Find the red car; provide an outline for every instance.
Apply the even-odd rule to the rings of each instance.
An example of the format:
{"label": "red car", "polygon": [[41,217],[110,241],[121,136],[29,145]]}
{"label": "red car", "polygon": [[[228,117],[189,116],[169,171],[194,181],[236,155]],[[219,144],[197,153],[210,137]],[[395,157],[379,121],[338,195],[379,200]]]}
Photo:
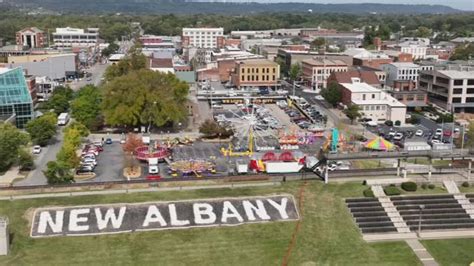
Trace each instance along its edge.
{"label": "red car", "polygon": [[147,177],[147,181],[148,180],[152,181],[161,179],[161,176],[159,175],[148,175]]}

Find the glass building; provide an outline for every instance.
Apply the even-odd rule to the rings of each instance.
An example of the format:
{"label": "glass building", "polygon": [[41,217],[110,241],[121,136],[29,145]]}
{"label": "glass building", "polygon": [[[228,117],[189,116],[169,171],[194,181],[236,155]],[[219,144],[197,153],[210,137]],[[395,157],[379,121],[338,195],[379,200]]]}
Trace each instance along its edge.
{"label": "glass building", "polygon": [[10,69],[4,68],[0,68],[0,117],[15,116],[16,124],[17,127],[22,128],[30,120],[34,118],[33,102],[26,83],[23,72],[21,68]]}

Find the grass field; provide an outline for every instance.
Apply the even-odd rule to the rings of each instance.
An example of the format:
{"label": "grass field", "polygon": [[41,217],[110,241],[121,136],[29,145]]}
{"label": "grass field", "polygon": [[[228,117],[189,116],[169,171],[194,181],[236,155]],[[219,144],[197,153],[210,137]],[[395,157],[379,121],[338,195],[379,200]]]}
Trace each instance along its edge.
{"label": "grass field", "polygon": [[[0,265],[196,265],[281,265],[295,227],[296,222],[287,222],[243,225],[234,227],[204,228],[182,230],[156,231],[100,236],[62,237],[35,239],[29,238],[29,224],[24,215],[28,209],[45,206],[82,205],[87,204],[152,201],[231,196],[264,195],[283,193],[292,193],[296,196],[302,182],[289,182],[277,187],[184,191],[119,195],[95,196],[8,201],[0,202],[0,215],[7,215],[10,221],[13,238],[11,254],[0,258]],[[353,221],[343,201],[343,197],[360,197],[366,187],[356,183],[334,184],[325,185],[318,182],[309,182],[305,190],[301,227],[289,261],[289,265],[421,265],[416,257],[404,242],[393,242],[369,244],[362,240],[361,235]],[[466,248],[474,248],[474,241],[466,244]]]}
{"label": "grass field", "polygon": [[470,263],[474,262],[474,239],[455,239],[451,240],[436,240],[422,241],[424,245],[431,254],[440,265],[470,265]]}

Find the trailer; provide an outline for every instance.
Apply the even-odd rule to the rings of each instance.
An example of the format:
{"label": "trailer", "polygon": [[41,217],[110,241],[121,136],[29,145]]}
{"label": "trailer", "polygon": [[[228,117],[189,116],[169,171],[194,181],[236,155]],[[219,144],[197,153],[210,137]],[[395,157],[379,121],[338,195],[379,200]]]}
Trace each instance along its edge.
{"label": "trailer", "polygon": [[248,162],[247,162],[243,160],[237,160],[236,163],[236,170],[238,174],[244,174],[248,173]]}
{"label": "trailer", "polygon": [[159,174],[158,158],[149,158],[148,161],[148,173],[151,175],[155,175]]}
{"label": "trailer", "polygon": [[273,173],[296,173],[300,171],[303,167],[305,165],[298,163],[300,162],[266,162],[265,165],[266,172],[270,174]]}
{"label": "trailer", "polygon": [[69,121],[70,117],[68,113],[62,113],[58,116],[57,120],[57,124],[58,126],[62,126],[66,125]]}

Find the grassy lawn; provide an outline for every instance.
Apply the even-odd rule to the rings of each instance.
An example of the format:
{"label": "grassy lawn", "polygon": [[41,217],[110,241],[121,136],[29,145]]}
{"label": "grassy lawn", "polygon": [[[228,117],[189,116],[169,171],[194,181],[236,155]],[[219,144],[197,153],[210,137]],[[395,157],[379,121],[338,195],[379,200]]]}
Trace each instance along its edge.
{"label": "grassy lawn", "polygon": [[472,185],[468,187],[459,186],[459,190],[463,193],[474,193],[474,185]]}
{"label": "grassy lawn", "polygon": [[453,239],[451,240],[430,240],[422,241],[424,245],[431,254],[440,265],[468,265],[474,261],[474,239]]}
{"label": "grassy lawn", "polygon": [[[0,202],[0,214],[9,216],[13,240],[11,254],[0,258],[0,265],[196,265],[280,265],[288,247],[296,222],[279,222],[263,224],[253,224],[231,227],[200,228],[184,230],[156,231],[97,236],[61,237],[34,239],[29,237],[29,224],[24,216],[27,209],[45,206],[81,205],[88,204],[169,200],[231,196],[262,195],[289,193],[296,195],[302,183],[296,182],[290,182],[278,187],[184,191],[152,193],[25,200]],[[289,261],[290,265],[422,265],[404,242],[393,242],[369,244],[363,240],[343,201],[343,197],[361,197],[365,187],[357,183],[333,184],[325,185],[319,182],[309,182],[305,191],[301,227]]]}
{"label": "grassy lawn", "polygon": [[358,160],[356,161],[352,161],[352,167],[356,169],[374,169],[387,167],[387,164],[384,163],[379,160]]}
{"label": "grassy lawn", "polygon": [[[412,159],[407,159],[407,162],[410,163],[416,164],[427,165],[429,164],[429,160],[426,158],[410,158]],[[432,166],[449,166],[450,162],[451,163],[453,162],[449,160],[433,160],[432,164],[434,165]]]}

